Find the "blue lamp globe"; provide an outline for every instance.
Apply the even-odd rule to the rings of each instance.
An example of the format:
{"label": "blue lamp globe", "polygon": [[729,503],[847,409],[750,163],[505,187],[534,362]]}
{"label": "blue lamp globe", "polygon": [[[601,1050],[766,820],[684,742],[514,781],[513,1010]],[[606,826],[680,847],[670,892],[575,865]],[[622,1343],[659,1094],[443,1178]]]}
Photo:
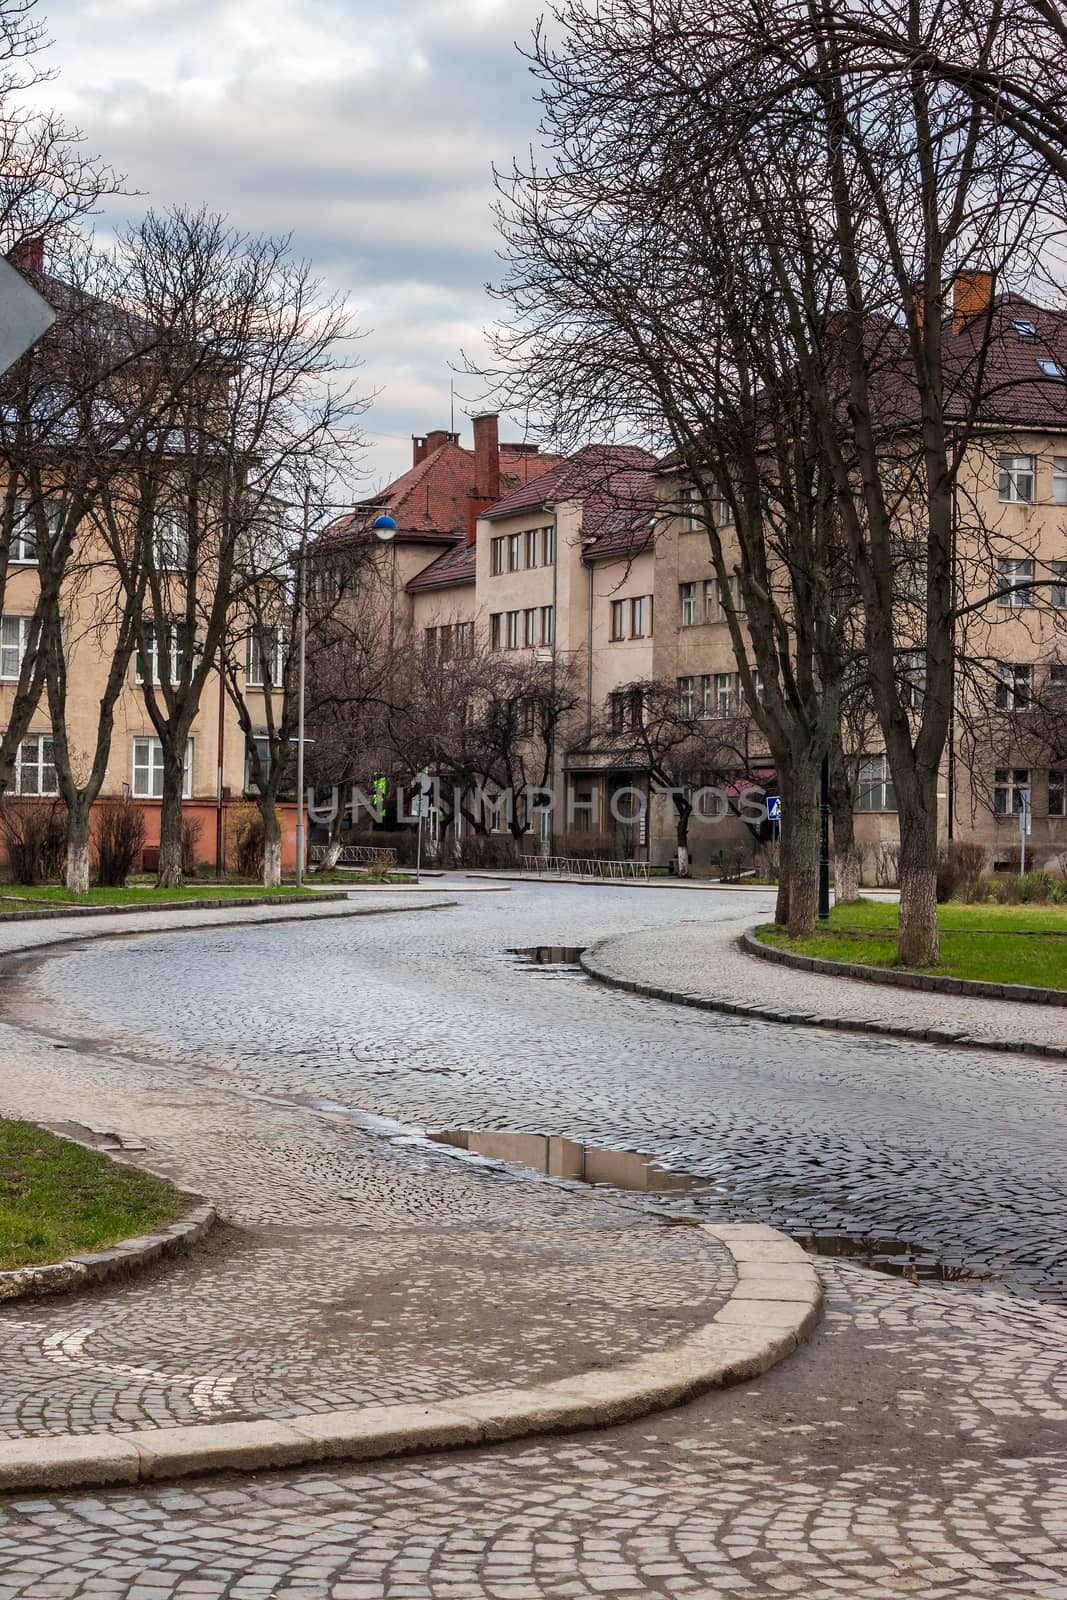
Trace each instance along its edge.
{"label": "blue lamp globe", "polygon": [[378,517],[372,524],[372,530],[380,541],[390,541],[396,533],[398,525],[395,520],[387,514]]}

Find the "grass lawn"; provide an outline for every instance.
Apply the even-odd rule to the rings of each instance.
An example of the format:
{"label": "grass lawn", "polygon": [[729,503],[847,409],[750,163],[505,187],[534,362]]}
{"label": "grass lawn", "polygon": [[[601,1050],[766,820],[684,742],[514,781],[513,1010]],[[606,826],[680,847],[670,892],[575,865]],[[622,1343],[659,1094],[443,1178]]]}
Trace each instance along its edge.
{"label": "grass lawn", "polygon": [[188,1211],[196,1202],[170,1185],[20,1121],[0,1120],[0,1269],[53,1263],[74,1254],[103,1248],[166,1223]]}
{"label": "grass lawn", "polygon": [[157,889],[152,884],[134,885],[123,888],[92,888],[84,894],[72,894],[60,885],[29,886],[17,885],[0,885],[0,915],[21,909],[19,904],[52,903],[82,905],[156,904],[202,899],[251,898],[312,894],[314,890],[297,888],[292,884],[284,884],[278,888],[266,889],[260,884],[247,883],[241,884],[197,881],[176,889]]}
{"label": "grass lawn", "polygon": [[[1067,906],[946,905],[939,907],[939,920],[942,928],[941,961],[935,968],[923,969],[934,974],[983,981],[1067,989]],[[825,959],[890,968],[899,967],[896,942],[897,906],[867,901],[834,909],[828,927],[808,940],[793,940],[770,924],[758,930],[759,939],[778,948]],[[1034,937],[1023,930],[1035,930]]]}

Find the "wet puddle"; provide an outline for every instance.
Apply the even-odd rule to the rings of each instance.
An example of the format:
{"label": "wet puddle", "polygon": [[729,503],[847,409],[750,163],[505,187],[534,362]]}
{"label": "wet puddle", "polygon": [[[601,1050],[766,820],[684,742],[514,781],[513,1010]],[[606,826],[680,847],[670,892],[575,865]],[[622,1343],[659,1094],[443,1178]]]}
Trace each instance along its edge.
{"label": "wet puddle", "polygon": [[[499,1131],[454,1129],[429,1132],[429,1140],[488,1159],[512,1163],[549,1177],[659,1196],[701,1196],[724,1199],[732,1186],[694,1174],[667,1169],[649,1154],[613,1150],[581,1143],[561,1136]],[[995,1275],[957,1262],[939,1261],[932,1252],[900,1237],[850,1234],[844,1231],[812,1232],[789,1230],[791,1236],[809,1253],[848,1260],[877,1271],[913,1280],[965,1283],[990,1281]]]}
{"label": "wet puddle", "polygon": [[536,971],[539,975],[588,981],[587,975],[578,963],[585,947],[573,947],[538,945],[508,949],[507,954],[515,960],[516,965]]}

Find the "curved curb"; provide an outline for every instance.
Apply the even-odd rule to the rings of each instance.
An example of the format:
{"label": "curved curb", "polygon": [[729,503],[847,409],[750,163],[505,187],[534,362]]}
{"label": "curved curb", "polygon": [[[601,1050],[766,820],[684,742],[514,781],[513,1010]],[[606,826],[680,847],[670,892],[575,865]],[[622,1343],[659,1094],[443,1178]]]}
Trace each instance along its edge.
{"label": "curved curb", "polygon": [[209,1472],[299,1466],[330,1460],[360,1461],[480,1445],[537,1434],[616,1424],[682,1403],[700,1393],[761,1374],[789,1355],[816,1325],[821,1311],[821,1287],[812,1261],[800,1247],[769,1226],[700,1225],[708,1237],[724,1244],[734,1259],[738,1278],[733,1294],[711,1320],[673,1346],[612,1368],[590,1371],[537,1386],[472,1392],[437,1404],[404,1404],[359,1408],[290,1418],[147,1430],[119,1435],[83,1435],[0,1440],[0,1492],[25,1489],[90,1487],[151,1482]]}
{"label": "curved curb", "polygon": [[741,944],[747,954],[797,970],[811,971],[833,977],[847,977],[863,982],[917,991],[1067,1008],[1067,991],[1036,986],[970,980],[908,970],[882,969],[863,964],[802,955],[767,944],[756,937],[754,928],[741,935]]}
{"label": "curved curb", "polygon": [[[81,903],[54,903],[47,905],[38,902],[26,901],[32,909],[0,912],[0,927],[7,923],[56,920],[66,917],[111,916],[143,914],[147,912],[169,912],[197,910],[214,910],[282,906],[338,901],[347,899],[349,891],[341,889],[337,891],[315,891],[306,895],[290,895],[192,898],[187,900],[152,903],[146,902],[111,905],[89,905]],[[22,897],[0,896],[0,900],[17,899]]]}
{"label": "curved curb", "polygon": [[7,1303],[21,1298],[45,1296],[79,1290],[93,1284],[134,1275],[156,1261],[181,1253],[199,1241],[215,1224],[218,1215],[211,1205],[202,1205],[162,1229],[126,1239],[104,1250],[72,1256],[57,1263],[0,1271],[0,1302]]}
{"label": "curved curb", "polygon": [[[1067,1048],[1028,1041],[980,1038],[963,1031],[891,1024],[871,1019],[827,1015],[823,1013],[801,1012],[674,991],[619,977],[597,964],[595,957],[597,952],[618,941],[618,937],[600,942],[581,954],[580,965],[595,981],[644,997],[701,1010],[752,1020],[841,1031],[992,1052],[1067,1060]],[[743,937],[738,940],[739,947],[748,953]]]}

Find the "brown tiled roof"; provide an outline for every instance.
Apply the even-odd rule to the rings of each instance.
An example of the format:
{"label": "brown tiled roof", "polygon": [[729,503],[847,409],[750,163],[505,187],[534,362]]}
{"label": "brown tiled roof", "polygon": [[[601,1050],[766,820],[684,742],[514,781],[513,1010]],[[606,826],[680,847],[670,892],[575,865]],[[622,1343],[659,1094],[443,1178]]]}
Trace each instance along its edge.
{"label": "brown tiled roof", "polygon": [[475,582],[477,546],[466,544],[465,538],[438,556],[425,568],[413,577],[405,586],[409,592],[443,586]]}
{"label": "brown tiled roof", "polygon": [[629,446],[590,445],[555,465],[536,480],[504,496],[483,515],[491,519],[513,515],[549,504],[570,499],[582,499],[610,494],[613,480],[630,474],[650,471],[656,464],[655,457],[643,449]]}
{"label": "brown tiled roof", "polygon": [[654,472],[649,468],[613,473],[609,485],[598,489],[585,500],[582,512],[581,533],[583,544],[583,559],[590,560],[621,554],[636,555],[653,541],[652,521],[655,509]]}
{"label": "brown tiled roof", "polygon": [[[375,518],[386,512],[398,523],[397,538],[404,542],[440,544],[466,535],[469,503],[476,493],[475,454],[453,440],[448,440],[376,495],[358,503],[351,513],[333,524],[322,537],[332,540],[343,540],[364,535]],[[504,444],[500,446],[501,485],[511,494],[554,467],[560,458],[516,449]]]}

